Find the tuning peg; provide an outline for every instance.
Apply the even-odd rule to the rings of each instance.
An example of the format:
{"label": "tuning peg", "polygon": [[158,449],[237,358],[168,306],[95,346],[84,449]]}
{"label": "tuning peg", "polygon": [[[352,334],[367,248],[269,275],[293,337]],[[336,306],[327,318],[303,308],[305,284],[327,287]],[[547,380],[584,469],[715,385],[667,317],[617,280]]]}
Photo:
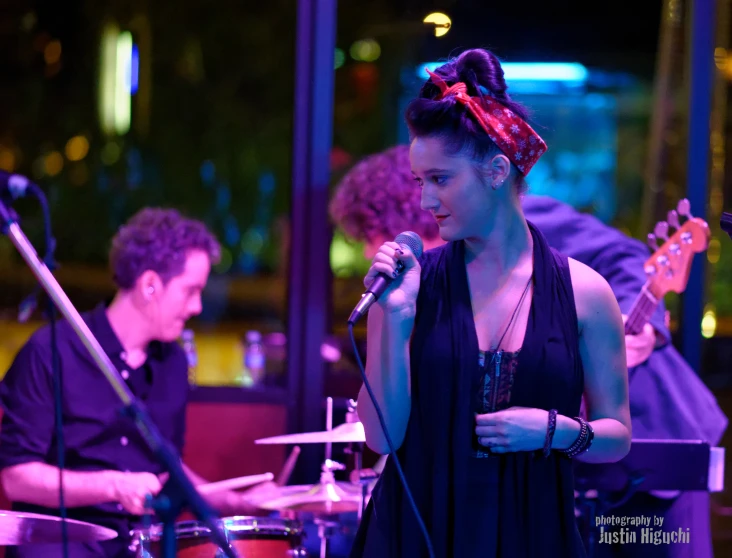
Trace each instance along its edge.
{"label": "tuning peg", "polygon": [[693,218],[690,212],[690,203],[688,199],[684,198],[678,202],[677,206],[677,210],[679,214],[689,219]]}
{"label": "tuning peg", "polygon": [[669,266],[670,263],[668,257],[664,255],[661,255],[657,257],[656,262],[661,268],[665,268],[665,267]]}
{"label": "tuning peg", "polygon": [[680,222],[679,224],[678,213],[674,210],[672,210],[668,212],[667,219],[668,222],[673,228],[678,229],[680,228]]}
{"label": "tuning peg", "polygon": [[647,237],[647,243],[648,245],[654,252],[659,249],[659,248],[655,234],[649,233]]}
{"label": "tuning peg", "polygon": [[655,236],[663,239],[668,241],[668,222],[662,221],[657,223],[654,232]]}

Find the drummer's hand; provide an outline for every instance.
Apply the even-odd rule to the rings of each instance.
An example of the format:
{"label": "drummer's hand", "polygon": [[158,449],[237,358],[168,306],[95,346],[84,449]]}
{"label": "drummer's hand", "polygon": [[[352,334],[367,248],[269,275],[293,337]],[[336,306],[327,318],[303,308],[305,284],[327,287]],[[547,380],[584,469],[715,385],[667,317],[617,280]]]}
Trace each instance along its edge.
{"label": "drummer's hand", "polygon": [[274,496],[275,492],[280,488],[276,482],[272,481],[268,481],[253,486],[242,492],[242,494],[251,497],[257,497],[255,498],[264,497],[270,495]]}
{"label": "drummer's hand", "polygon": [[229,506],[231,509],[231,513],[238,515],[268,515],[271,511],[260,508],[258,504],[276,497],[276,490],[280,487],[274,482],[269,482],[261,483],[243,492],[233,492],[229,501]]}
{"label": "drummer's hand", "polygon": [[149,496],[156,496],[162,488],[161,480],[155,475],[151,473],[143,472],[138,473],[132,472],[119,472],[115,471],[112,477],[112,487],[114,496],[114,500],[121,504],[125,510],[134,515],[143,515],[149,511],[146,508],[146,498]]}

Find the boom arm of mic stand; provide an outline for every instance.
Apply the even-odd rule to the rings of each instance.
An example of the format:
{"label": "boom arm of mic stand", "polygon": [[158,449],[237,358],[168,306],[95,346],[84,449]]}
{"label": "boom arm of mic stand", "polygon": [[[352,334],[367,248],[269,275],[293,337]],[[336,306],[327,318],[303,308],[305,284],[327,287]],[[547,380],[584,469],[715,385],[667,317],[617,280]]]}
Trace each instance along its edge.
{"label": "boom arm of mic stand", "polygon": [[[161,508],[173,522],[183,506],[187,503],[200,521],[204,522],[210,529],[212,541],[222,549],[229,558],[240,558],[227,541],[214,513],[193,486],[185,474],[177,456],[125,384],[118,372],[64,292],[51,272],[37,254],[34,248],[20,227],[13,211],[0,200],[0,230],[7,235],[51,299],[70,324],[105,376],[124,405],[124,413],[133,418],[138,429],[151,449],[156,453],[160,462],[169,472],[165,501]],[[177,497],[171,499],[171,494]]]}

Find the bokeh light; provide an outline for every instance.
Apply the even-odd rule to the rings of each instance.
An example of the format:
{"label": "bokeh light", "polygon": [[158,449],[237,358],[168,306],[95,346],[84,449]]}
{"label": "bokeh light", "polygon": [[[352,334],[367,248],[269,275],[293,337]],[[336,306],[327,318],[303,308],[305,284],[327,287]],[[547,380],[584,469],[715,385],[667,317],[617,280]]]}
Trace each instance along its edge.
{"label": "bokeh light", "polygon": [[451,29],[451,20],[445,13],[435,12],[428,15],[424,18],[423,23],[429,23],[434,24],[434,33],[437,38],[443,36]]}
{"label": "bokeh light", "polygon": [[89,142],[85,137],[80,135],[81,136],[76,136],[69,139],[65,147],[65,153],[68,160],[73,161],[80,161],[87,156],[89,149]]}
{"label": "bokeh light", "polygon": [[381,53],[381,48],[378,42],[373,39],[362,39],[364,40],[359,40],[353,43],[350,49],[350,54],[353,59],[357,61],[368,62],[372,62],[378,59]]}

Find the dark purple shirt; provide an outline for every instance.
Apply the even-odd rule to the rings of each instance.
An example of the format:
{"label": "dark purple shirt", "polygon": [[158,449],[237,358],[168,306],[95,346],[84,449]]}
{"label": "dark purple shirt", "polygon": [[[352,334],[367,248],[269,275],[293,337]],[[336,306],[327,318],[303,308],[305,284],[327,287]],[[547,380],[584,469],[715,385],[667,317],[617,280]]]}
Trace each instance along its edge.
{"label": "dark purple shirt", "polygon": [[[109,383],[69,324],[64,320],[58,320],[57,332],[62,378],[63,417],[66,469],[77,471],[109,470],[162,473],[162,468],[131,420],[121,414],[122,403]],[[18,353],[0,386],[0,398],[4,411],[0,433],[0,469],[24,463],[40,462],[57,465],[57,440],[55,435],[53,383],[51,361],[51,331],[49,326],[44,326],[34,333]],[[182,454],[188,386],[186,357],[178,343],[153,342],[149,347],[147,362],[134,371],[125,364],[123,347],[107,320],[104,304],[81,316],[133,393],[143,403],[160,432]],[[113,528],[125,536],[140,518],[131,516],[116,503],[107,503],[99,506],[68,509],[68,517]],[[12,509],[58,516],[59,511],[15,502]]]}

